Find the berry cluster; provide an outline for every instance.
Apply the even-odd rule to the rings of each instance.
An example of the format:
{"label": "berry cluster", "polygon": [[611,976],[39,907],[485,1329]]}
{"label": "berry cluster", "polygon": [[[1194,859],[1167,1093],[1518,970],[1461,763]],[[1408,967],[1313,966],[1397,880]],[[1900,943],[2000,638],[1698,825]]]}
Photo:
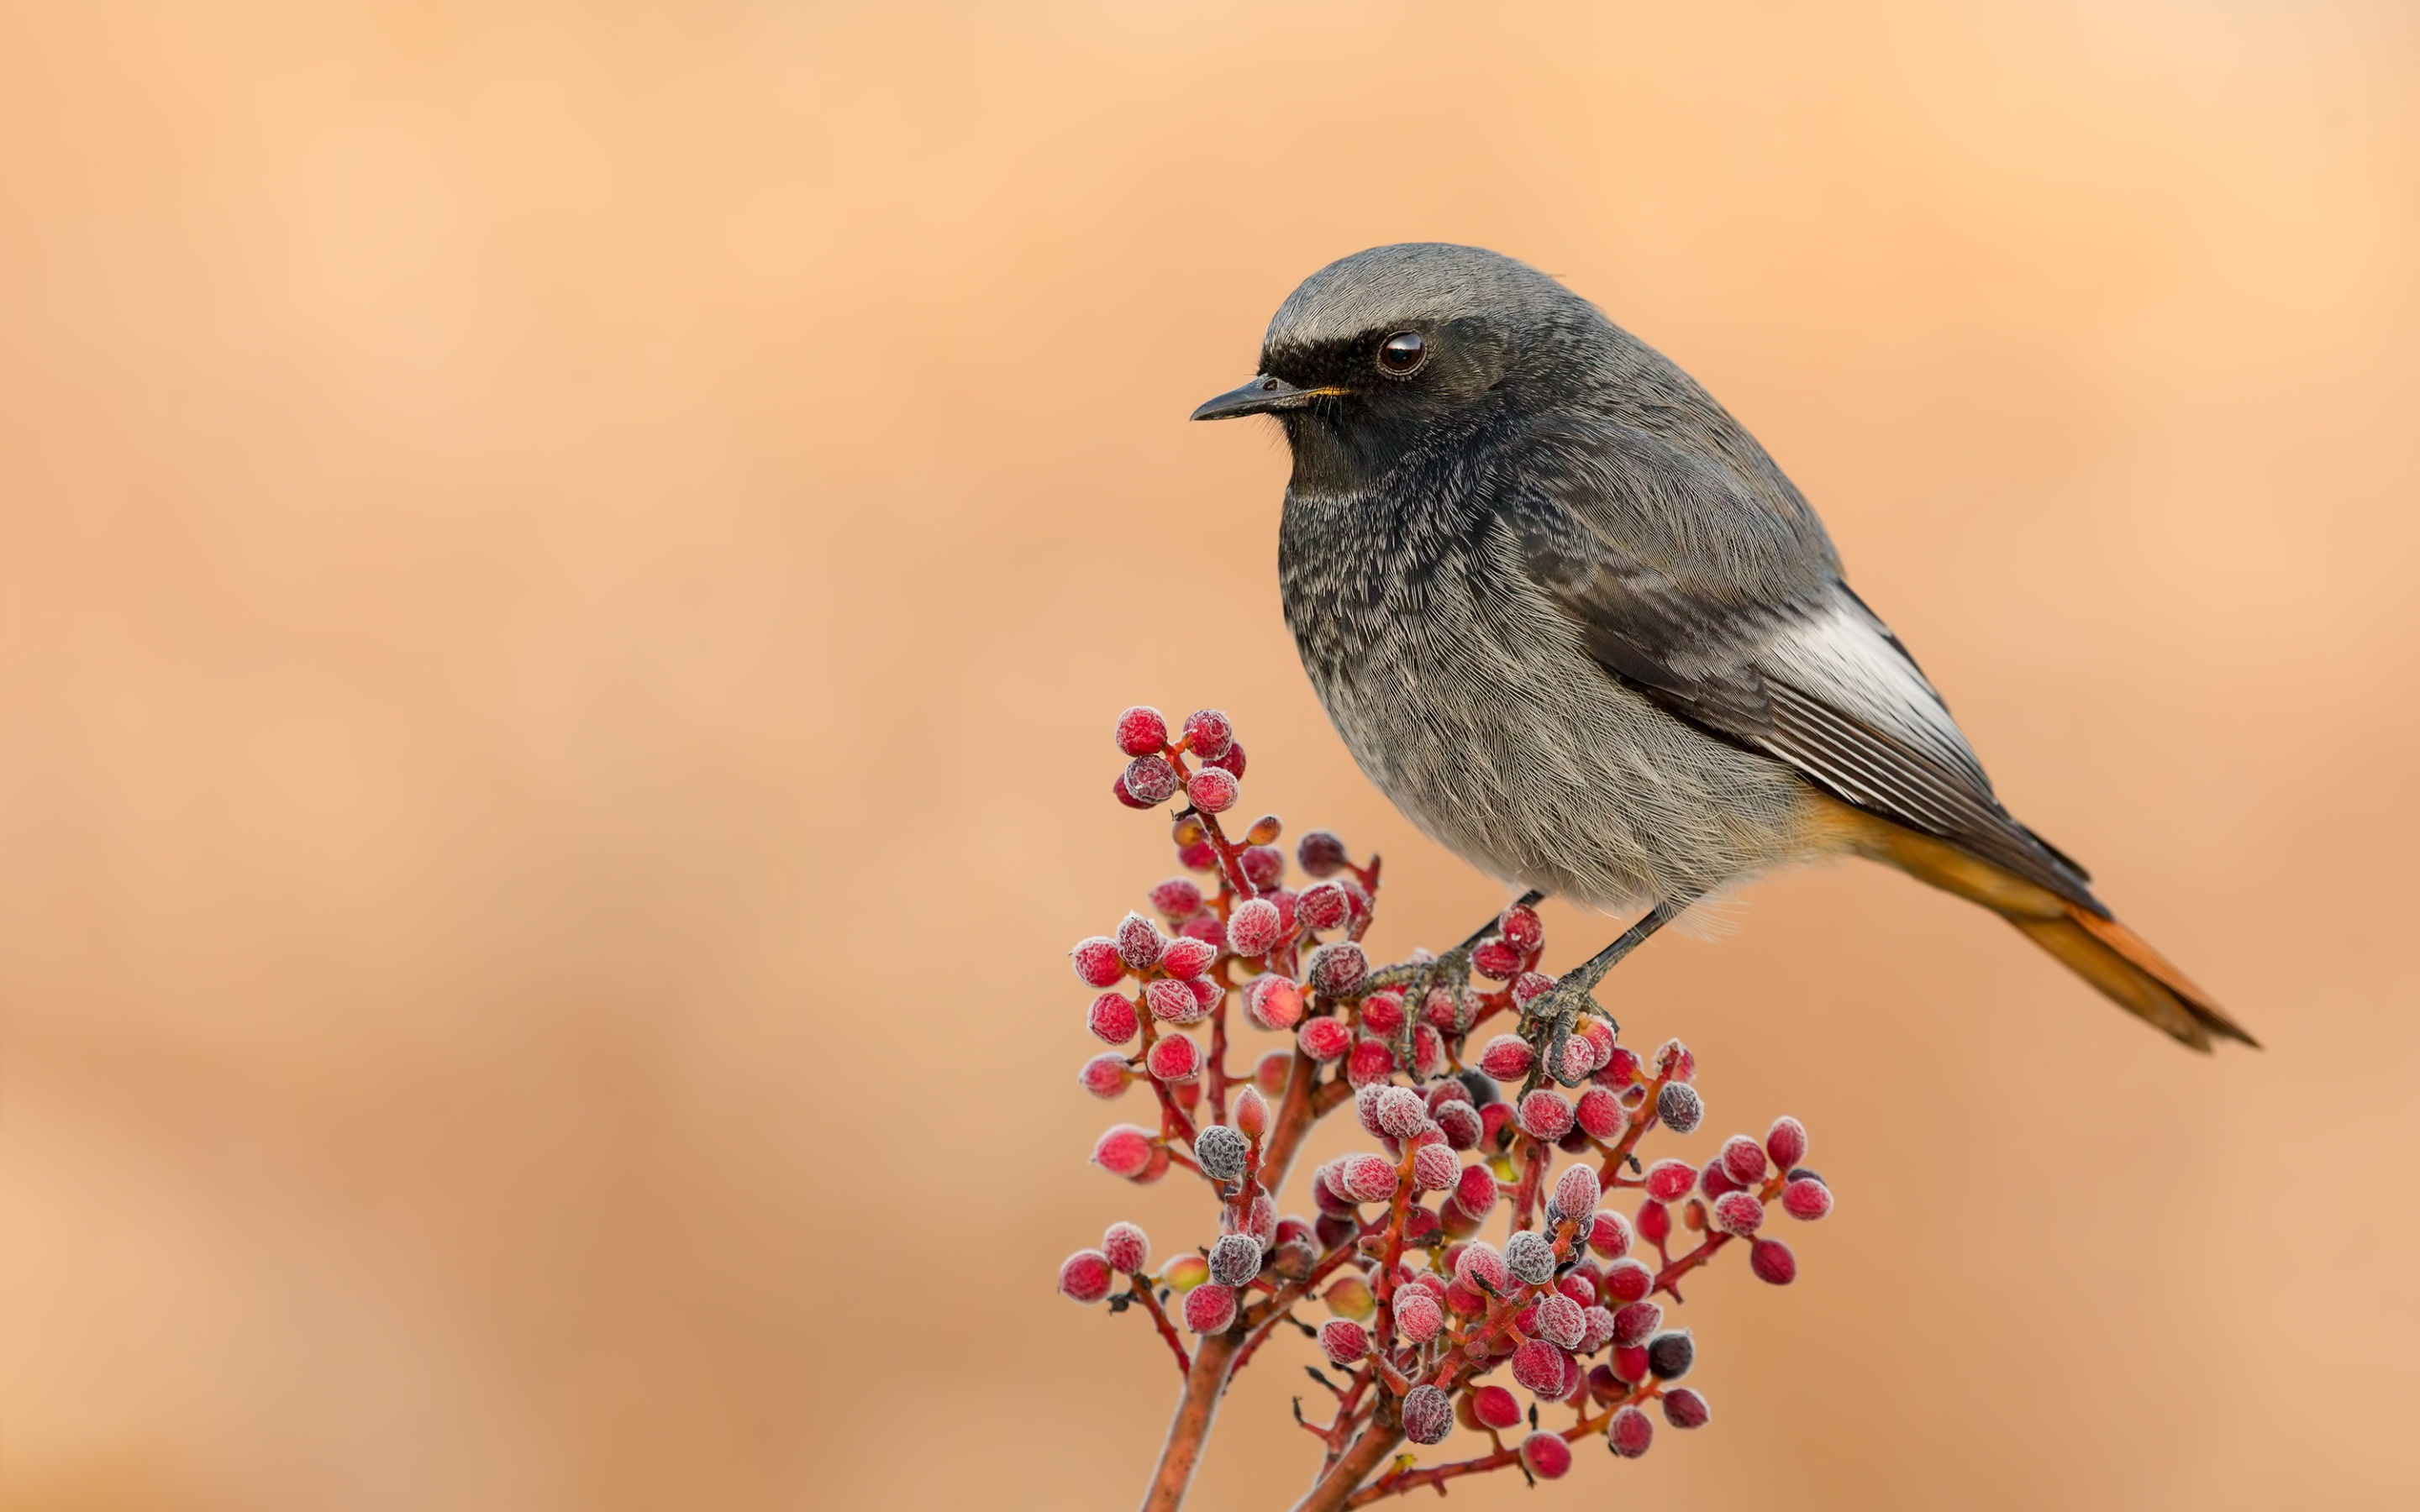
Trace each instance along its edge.
{"label": "berry cluster", "polygon": [[[1136,707],[1119,717],[1116,743],[1131,759],[1113,790],[1131,808],[1182,800],[1172,839],[1187,872],[1150,889],[1150,906],[1071,952],[1076,975],[1095,992],[1086,1023],[1110,1049],[1084,1064],[1082,1085],[1105,1100],[1148,1087],[1156,1119],[1112,1126],[1095,1141],[1094,1163],[1139,1184],[1180,1166],[1205,1180],[1219,1201],[1218,1236],[1152,1269],[1145,1234],[1123,1221],[1063,1263],[1058,1287],[1071,1300],[1149,1315],[1187,1383],[1148,1505],[1173,1508],[1183,1497],[1218,1393],[1271,1335],[1289,1328],[1314,1341],[1326,1367],[1306,1367],[1328,1397],[1323,1423],[1295,1412],[1324,1448],[1309,1507],[1353,1506],[1477,1473],[1516,1466],[1532,1481],[1564,1475],[1575,1443],[1594,1436],[1625,1459],[1649,1451],[1656,1424],[1693,1430],[1711,1419],[1705,1396],[1681,1382],[1697,1362],[1692,1334],[1667,1324],[1683,1278],[1738,1243],[1758,1279],[1786,1286],[1798,1264],[1767,1218],[1821,1219],[1832,1206],[1829,1186],[1805,1164],[1807,1131],[1785,1116],[1760,1138],[1735,1134],[1708,1161],[1642,1160],[1637,1148],[1652,1130],[1690,1134],[1705,1119],[1694,1055],[1676,1039],[1646,1057],[1621,1043],[1609,1020],[1586,1014],[1565,1038],[1479,1031],[1550,990],[1540,917],[1516,903],[1467,954],[1481,986],[1429,954],[1374,968],[1360,945],[1377,905],[1379,864],[1357,865],[1337,836],[1312,830],[1295,847],[1302,886],[1289,887],[1278,818],[1257,818],[1235,843],[1219,821],[1239,800],[1245,755],[1225,715],[1202,710],[1173,733],[1156,710]],[[1314,1216],[1280,1215],[1276,1200],[1307,1129],[1346,1103],[1376,1148],[1321,1165],[1309,1185]],[[1258,1030],[1292,1037],[1240,1076],[1227,1071],[1231,1008]],[[1486,1452],[1425,1466],[1400,1445],[1439,1445],[1459,1427],[1486,1441]],[[1501,1243],[1481,1237],[1499,1208],[1508,1219]],[[1300,1316],[1315,1301],[1329,1318],[1316,1327]]]}

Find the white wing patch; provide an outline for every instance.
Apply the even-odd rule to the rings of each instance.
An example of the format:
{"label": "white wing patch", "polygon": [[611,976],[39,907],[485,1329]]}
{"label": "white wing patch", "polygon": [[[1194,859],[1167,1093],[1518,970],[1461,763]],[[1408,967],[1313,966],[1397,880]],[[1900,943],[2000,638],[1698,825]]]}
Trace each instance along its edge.
{"label": "white wing patch", "polygon": [[1794,625],[1760,650],[1757,660],[1776,677],[1823,704],[1897,737],[1972,781],[1983,795],[1993,791],[1978,761],[1936,692],[1878,619],[1854,601],[1843,599],[1820,617]]}

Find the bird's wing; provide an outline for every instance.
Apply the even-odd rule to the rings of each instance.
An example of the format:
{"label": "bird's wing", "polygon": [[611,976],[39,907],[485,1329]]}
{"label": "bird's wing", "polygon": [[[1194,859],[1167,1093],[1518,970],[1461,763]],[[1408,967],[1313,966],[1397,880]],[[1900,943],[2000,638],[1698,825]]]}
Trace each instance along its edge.
{"label": "bird's wing", "polygon": [[1552,461],[1531,468],[1498,509],[1529,578],[1570,618],[1599,664],[1700,728],[1778,759],[1845,802],[1955,843],[2097,913],[2085,872],[2006,812],[1943,701],[1890,630],[1840,581],[1837,561],[1811,511],[1777,475],[1751,480],[1729,463],[1705,461],[1639,429],[1597,430],[1542,450]]}

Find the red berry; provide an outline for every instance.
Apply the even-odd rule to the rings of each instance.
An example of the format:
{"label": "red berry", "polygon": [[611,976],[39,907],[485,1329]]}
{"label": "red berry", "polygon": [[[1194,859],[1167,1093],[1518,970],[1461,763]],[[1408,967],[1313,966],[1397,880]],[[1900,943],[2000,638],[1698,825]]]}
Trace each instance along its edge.
{"label": "red berry", "polygon": [[1442,1442],[1450,1432],[1453,1417],[1452,1403],[1438,1387],[1423,1383],[1412,1387],[1401,1402],[1400,1416],[1404,1438],[1415,1443],[1428,1445]]}
{"label": "red berry", "polygon": [[1174,797],[1182,784],[1175,768],[1168,760],[1157,754],[1139,756],[1129,764],[1121,779],[1122,790],[1140,807],[1155,807]]}
{"label": "red berry", "polygon": [[1435,1337],[1442,1329],[1444,1322],[1444,1310],[1438,1296],[1423,1288],[1414,1288],[1398,1292],[1394,1304],[1394,1318],[1398,1331],[1411,1342],[1421,1343]]}
{"label": "red berry", "polygon": [[1497,935],[1513,949],[1525,954],[1536,952],[1542,946],[1544,937],[1543,924],[1534,909],[1525,904],[1517,903],[1510,906],[1500,915],[1497,924]]}
{"label": "red berry", "polygon": [[1501,1255],[1492,1245],[1481,1241],[1473,1241],[1464,1247],[1453,1262],[1456,1280],[1487,1293],[1501,1295],[1510,1289],[1511,1278]]}
{"label": "red berry", "polygon": [[1204,904],[1203,896],[1199,887],[1187,877],[1172,877],[1162,882],[1150,890],[1149,899],[1156,910],[1167,918],[1180,920],[1188,918],[1202,909]]}
{"label": "red berry", "polygon": [[1567,1037],[1562,1045],[1559,1080],[1565,1085],[1576,1085],[1595,1070],[1598,1063],[1594,1045],[1586,1036],[1574,1034]]}
{"label": "red berry", "polygon": [[1256,957],[1265,955],[1282,937],[1278,908],[1266,899],[1252,899],[1238,904],[1226,923],[1227,943],[1238,955]]}
{"label": "red berry", "polygon": [[1484,1427],[1499,1431],[1512,1429],[1521,1423],[1524,1412],[1512,1393],[1499,1385],[1481,1385],[1470,1393],[1472,1415]]}
{"label": "red berry", "polygon": [[1284,865],[1283,854],[1272,846],[1255,845],[1245,848],[1238,856],[1238,865],[1252,887],[1264,892],[1275,888],[1282,879]]}
{"label": "red berry", "polygon": [[1322,1325],[1318,1332],[1318,1342],[1331,1363],[1341,1365],[1356,1364],[1368,1354],[1369,1336],[1362,1324],[1338,1317]]}
{"label": "red berry", "polygon": [[1803,1221],[1814,1221],[1822,1218],[1830,1212],[1833,1199],[1827,1188],[1822,1181],[1809,1178],[1801,1178],[1791,1181],[1784,1187],[1780,1199],[1782,1208],[1791,1217]]}
{"label": "red berry", "polygon": [[1603,1348],[1612,1340],[1617,1327],[1616,1314],[1603,1305],[1591,1305],[1585,1309],[1586,1330],[1580,1347],[1583,1352],[1592,1352]]}
{"label": "red berry", "polygon": [[1239,779],[1245,775],[1246,760],[1244,748],[1239,741],[1232,744],[1224,754],[1209,760],[1210,766],[1227,771],[1232,776]]}
{"label": "red berry", "polygon": [[1420,1010],[1422,1022],[1443,1033],[1459,1034],[1468,1029],[1475,1012],[1469,996],[1439,987],[1428,990]]}
{"label": "red berry", "polygon": [[1718,1231],[1737,1237],[1749,1237],[1761,1227],[1764,1214],[1763,1204],[1753,1195],[1745,1191],[1735,1191],[1717,1197],[1711,1208],[1710,1222]]}
{"label": "red berry", "polygon": [[1519,1107],[1518,1120],[1523,1130],[1534,1138],[1547,1142],[1558,1140],[1574,1125],[1573,1104],[1559,1093],[1548,1088],[1539,1088],[1522,1099]]}
{"label": "red berry", "polygon": [[1586,1310],[1582,1305],[1559,1291],[1542,1299],[1537,1305],[1532,1333],[1565,1351],[1578,1348],[1587,1329]]}
{"label": "red berry", "polygon": [[1084,1064],[1079,1074],[1079,1080],[1085,1088],[1097,1098],[1111,1099],[1123,1094],[1126,1088],[1129,1071],[1127,1058],[1120,1054],[1110,1053],[1094,1057]]}
{"label": "red berry", "polygon": [[1300,1021],[1304,1006],[1300,991],[1292,980],[1280,976],[1267,974],[1252,979],[1244,989],[1244,1005],[1247,1014],[1257,1026],[1269,1030],[1287,1030]]}
{"label": "red berry", "polygon": [[1492,938],[1483,942],[1472,951],[1472,967],[1480,976],[1497,980],[1509,980],[1519,974],[1524,964],[1522,953],[1499,939]]}
{"label": "red berry", "polygon": [[1657,1114],[1663,1123],[1678,1134],[1691,1133],[1702,1120],[1704,1112],[1702,1101],[1693,1088],[1683,1083],[1672,1082],[1663,1088],[1657,1097]]}
{"label": "red berry", "polygon": [[1330,1016],[1320,1016],[1304,1021],[1297,1034],[1297,1043],[1302,1052],[1314,1060],[1324,1062],[1335,1060],[1354,1046],[1353,1031],[1340,1020]]}
{"label": "red berry", "polygon": [[1794,1118],[1784,1116],[1773,1121],[1765,1139],[1764,1148],[1776,1166],[1786,1171],[1801,1163],[1808,1147],[1806,1128]]}
{"label": "red berry", "polygon": [[1556,1480],[1567,1473],[1572,1465],[1572,1455],[1568,1443],[1558,1434],[1537,1430],[1526,1436],[1519,1448],[1520,1458],[1530,1473],[1542,1480]]}
{"label": "red berry", "polygon": [[1139,1018],[1134,1003],[1121,993],[1104,992],[1094,1000],[1088,1014],[1088,1026],[1094,1036],[1108,1044],[1123,1044],[1132,1040],[1139,1029]]}
{"label": "red berry", "polygon": [[1364,998],[1361,1008],[1361,1022],[1364,1028],[1373,1034],[1391,1037],[1402,1028],[1405,1021],[1402,998],[1396,993],[1382,991]]}
{"label": "red berry", "polygon": [[1283,1095],[1293,1069],[1294,1054],[1286,1050],[1273,1050],[1264,1054],[1254,1069],[1253,1084],[1268,1096],[1279,1097]]}
{"label": "red berry", "polygon": [[1063,1262],[1058,1278],[1058,1288],[1062,1295],[1080,1304],[1096,1304],[1107,1297],[1112,1286],[1114,1273],[1109,1261],[1101,1252],[1088,1249],[1075,1252]]}
{"label": "red berry", "polygon": [[1617,1347],[1626,1348],[1644,1345],[1660,1328],[1663,1319],[1662,1307],[1651,1301],[1640,1300],[1632,1302],[1613,1310],[1614,1327],[1612,1341]]}
{"label": "red berry", "polygon": [[1101,1251],[1110,1267],[1122,1273],[1137,1273],[1144,1270],[1148,1261],[1149,1246],[1147,1237],[1139,1227],[1129,1222],[1121,1221],[1110,1226],[1104,1235]]}
{"label": "red berry", "polygon": [[1259,1238],[1252,1233],[1235,1232],[1222,1235],[1212,1247],[1208,1257],[1212,1282],[1237,1289],[1248,1286],[1261,1272],[1264,1249]]}
{"label": "red berry", "polygon": [[1368,970],[1367,957],[1359,944],[1349,941],[1341,941],[1322,946],[1312,951],[1306,964],[1306,977],[1315,990],[1326,995],[1339,996],[1350,994],[1362,980]]}
{"label": "red berry", "polygon": [[1591,1048],[1592,1054],[1589,1070],[1592,1072],[1609,1063],[1616,1045],[1614,1031],[1604,1020],[1590,1016],[1583,1018],[1574,1032],[1575,1037],[1584,1038]]}
{"label": "red berry", "polygon": [[1484,1218],[1498,1200],[1499,1191],[1495,1176],[1482,1165],[1475,1164],[1464,1167],[1457,1180],[1453,1203],[1472,1218]]}
{"label": "red berry", "polygon": [[1112,778],[1112,795],[1123,805],[1133,810],[1148,810],[1155,806],[1137,797],[1127,789],[1125,775],[1123,771]]}
{"label": "red berry", "polygon": [[1222,1333],[1233,1323],[1237,1311],[1236,1296],[1229,1288],[1212,1282],[1205,1282],[1193,1288],[1185,1297],[1183,1311],[1187,1326],[1195,1334],[1209,1335]]}
{"label": "red berry", "polygon": [[1078,977],[1089,986],[1103,988],[1112,986],[1126,974],[1125,964],[1120,958],[1116,941],[1109,937],[1090,937],[1079,942],[1071,952],[1071,961]]}
{"label": "red berry", "polygon": [[1757,1240],[1752,1244],[1750,1257],[1751,1271],[1759,1279],[1776,1286],[1787,1285],[1794,1280],[1796,1273],[1795,1257],[1785,1243],[1771,1240]]}
{"label": "red berry", "polygon": [[1642,1301],[1652,1291],[1655,1273],[1635,1257],[1614,1260],[1606,1270],[1603,1284],[1605,1294],[1611,1303],[1627,1304]]}
{"label": "red berry", "polygon": [[1266,1101],[1255,1087],[1247,1084],[1237,1094],[1233,1112],[1233,1127],[1249,1140],[1257,1142],[1264,1136],[1272,1116]]}
{"label": "red berry", "polygon": [[1239,784],[1233,775],[1217,766],[1205,766],[1195,772],[1185,786],[1187,799],[1198,811],[1210,814],[1224,812],[1234,805],[1240,795]]}
{"label": "red berry", "polygon": [[1157,1040],[1147,1054],[1146,1066],[1152,1076],[1164,1083],[1178,1084],[1193,1082],[1202,1073],[1202,1057],[1198,1044],[1188,1037],[1171,1034]]}
{"label": "red berry", "polygon": [[1723,1165],[1733,1180],[1745,1187],[1761,1182],[1766,1173],[1766,1152],[1759,1142],[1745,1135],[1734,1135],[1725,1141],[1719,1157]]}
{"label": "red berry", "polygon": [[1710,1419],[1710,1409],[1704,1398],[1697,1392],[1688,1388],[1675,1388],[1661,1395],[1664,1418],[1673,1427],[1685,1430],[1703,1427]]}
{"label": "red berry", "polygon": [[1626,1395],[1626,1386],[1608,1365],[1600,1364],[1590,1368],[1588,1381],[1590,1397],[1598,1405],[1607,1405]]}
{"label": "red berry", "polygon": [[1567,1167],[1557,1180],[1553,1193],[1553,1205],[1563,1218],[1586,1224],[1595,1210],[1602,1194],[1601,1184],[1594,1169],[1588,1165],[1576,1164]]}
{"label": "red berry", "polygon": [[1396,1068],[1395,1057],[1390,1048],[1378,1040],[1363,1037],[1355,1043],[1346,1066],[1348,1081],[1357,1088],[1376,1085],[1390,1077]]}
{"label": "red berry", "polygon": [[1374,1119],[1380,1132],[1401,1139],[1408,1139],[1427,1127],[1430,1122],[1425,1097],[1413,1088],[1399,1087],[1386,1088],[1373,1101]]}
{"label": "red berry", "polygon": [[1482,1047],[1477,1063],[1481,1071],[1498,1082],[1512,1083],[1524,1079],[1535,1063],[1534,1052],[1527,1042],[1516,1036],[1506,1034],[1494,1037]]}
{"label": "red berry", "polygon": [[1707,1164],[1699,1174],[1699,1185],[1700,1193],[1710,1199],[1740,1189],[1740,1183],[1731,1178],[1719,1156]]}
{"label": "red berry", "polygon": [[1326,881],[1304,889],[1297,897],[1295,908],[1296,918],[1306,929],[1322,932],[1336,929],[1344,924],[1350,917],[1350,904],[1342,887],[1333,881]]}
{"label": "red berry", "polygon": [[1296,859],[1303,872],[1313,878],[1324,878],[1334,875],[1348,861],[1348,851],[1341,838],[1326,830],[1313,830],[1305,834],[1297,843]]}
{"label": "red berry", "polygon": [[1469,1151],[1477,1147],[1481,1128],[1480,1114],[1466,1103],[1450,1103],[1440,1106],[1434,1115],[1450,1148],[1458,1151]]}
{"label": "red berry", "polygon": [[1516,1007],[1526,1009],[1532,1001],[1552,990],[1557,983],[1554,977],[1533,971],[1524,971],[1512,980],[1510,989],[1512,999]]}
{"label": "red berry", "polygon": [[1598,1075],[1600,1084],[1618,1089],[1644,1081],[1641,1064],[1636,1053],[1627,1047],[1618,1045]]}
{"label": "red berry", "polygon": [[1685,1083],[1694,1080],[1695,1057],[1683,1042],[1676,1038],[1668,1041],[1656,1053],[1655,1065],[1657,1073],[1671,1082]]}
{"label": "red berry", "polygon": [[1662,1245],[1670,1237],[1672,1223],[1669,1208],[1660,1201],[1649,1201],[1641,1205],[1636,1219],[1636,1227],[1639,1236],[1652,1243]]}
{"label": "red berry", "polygon": [[1184,843],[1178,849],[1179,863],[1193,871],[1210,872],[1218,870],[1218,851],[1206,839]]}
{"label": "red berry", "polygon": [[1168,744],[1168,730],[1163,717],[1155,709],[1148,706],[1135,706],[1120,715],[1115,727],[1114,738],[1119,749],[1129,756],[1140,756],[1159,751]]}
{"label": "red berry", "polygon": [[1097,1141],[1092,1160],[1112,1174],[1131,1180],[1143,1176],[1156,1148],[1151,1132],[1131,1124],[1118,1124],[1104,1132]]}
{"label": "red berry", "polygon": [[1456,1280],[1448,1286],[1445,1300],[1447,1306],[1457,1316],[1466,1318],[1476,1317],[1486,1311],[1487,1300],[1484,1294],[1466,1281]]}
{"label": "red berry", "polygon": [[1160,978],[1146,984],[1144,995],[1153,1017],[1165,1024],[1191,1025],[1208,1016],[1190,985],[1183,980]]}
{"label": "red berry", "polygon": [[1147,1164],[1142,1171],[1131,1179],[1138,1184],[1151,1184],[1164,1178],[1171,1164],[1171,1157],[1166,1146],[1154,1145],[1150,1150]]}
{"label": "red berry", "polygon": [[1613,1453],[1624,1458],[1636,1458],[1644,1455],[1651,1446],[1653,1435],[1652,1424],[1645,1412],[1636,1406],[1627,1406],[1619,1410],[1608,1424],[1607,1440]]}
{"label": "red berry", "polygon": [[1575,1115],[1578,1125],[1591,1136],[1601,1140],[1615,1139],[1627,1129],[1628,1116],[1617,1095],[1603,1087],[1590,1087],[1582,1092],[1576,1104]]}
{"label": "red berry", "polygon": [[1619,1258],[1627,1254],[1633,1242],[1633,1230],[1630,1222],[1618,1211],[1601,1211],[1594,1215],[1588,1238],[1589,1248],[1595,1254],[1608,1259]]}
{"label": "red berry", "polygon": [[1567,1358],[1563,1351],[1543,1339],[1534,1338],[1517,1348],[1510,1360],[1510,1373],[1517,1383],[1533,1394],[1550,1400],[1559,1399],[1565,1384]]}
{"label": "red berry", "polygon": [[1150,920],[1136,913],[1129,913],[1120,924],[1115,936],[1117,951],[1122,962],[1128,969],[1139,972],[1149,968],[1158,962],[1169,942]]}
{"label": "red berry", "polygon": [[1382,1202],[1392,1198],[1400,1182],[1393,1165],[1379,1155],[1363,1153],[1342,1157],[1328,1167],[1327,1185],[1336,1195],[1356,1205]]}
{"label": "red berry", "polygon": [[1168,943],[1159,961],[1160,968],[1176,978],[1199,978],[1215,961],[1218,953],[1217,946],[1196,938],[1181,938]]}
{"label": "red berry", "polygon": [[1608,1357],[1612,1371],[1621,1381],[1635,1384],[1645,1381],[1651,1374],[1647,1353],[1644,1348],[1634,1347],[1614,1350]]}
{"label": "red berry", "polygon": [[1189,749],[1205,761],[1213,760],[1225,754],[1234,739],[1233,726],[1222,711],[1204,709],[1190,715],[1185,722],[1184,729]]}
{"label": "red berry", "polygon": [[1512,1122],[1514,1111],[1511,1104],[1496,1102],[1481,1109],[1481,1149],[1484,1149],[1507,1148],[1504,1132]]}

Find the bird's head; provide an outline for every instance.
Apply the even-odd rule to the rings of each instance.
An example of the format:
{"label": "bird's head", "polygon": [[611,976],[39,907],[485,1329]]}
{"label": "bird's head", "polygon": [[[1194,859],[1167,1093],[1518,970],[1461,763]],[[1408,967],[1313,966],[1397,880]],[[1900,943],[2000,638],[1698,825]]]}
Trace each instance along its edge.
{"label": "bird's head", "polygon": [[1413,445],[1443,429],[1460,431],[1483,424],[1513,395],[1573,367],[1557,357],[1608,326],[1594,308],[1543,273],[1494,252],[1445,243],[1408,243],[1370,249],[1330,264],[1305,280],[1276,312],[1264,339],[1258,374],[1248,382],[1200,406],[1190,418],[1202,421],[1270,413],[1283,424],[1295,463],[1295,486],[1353,487],[1382,472]]}

